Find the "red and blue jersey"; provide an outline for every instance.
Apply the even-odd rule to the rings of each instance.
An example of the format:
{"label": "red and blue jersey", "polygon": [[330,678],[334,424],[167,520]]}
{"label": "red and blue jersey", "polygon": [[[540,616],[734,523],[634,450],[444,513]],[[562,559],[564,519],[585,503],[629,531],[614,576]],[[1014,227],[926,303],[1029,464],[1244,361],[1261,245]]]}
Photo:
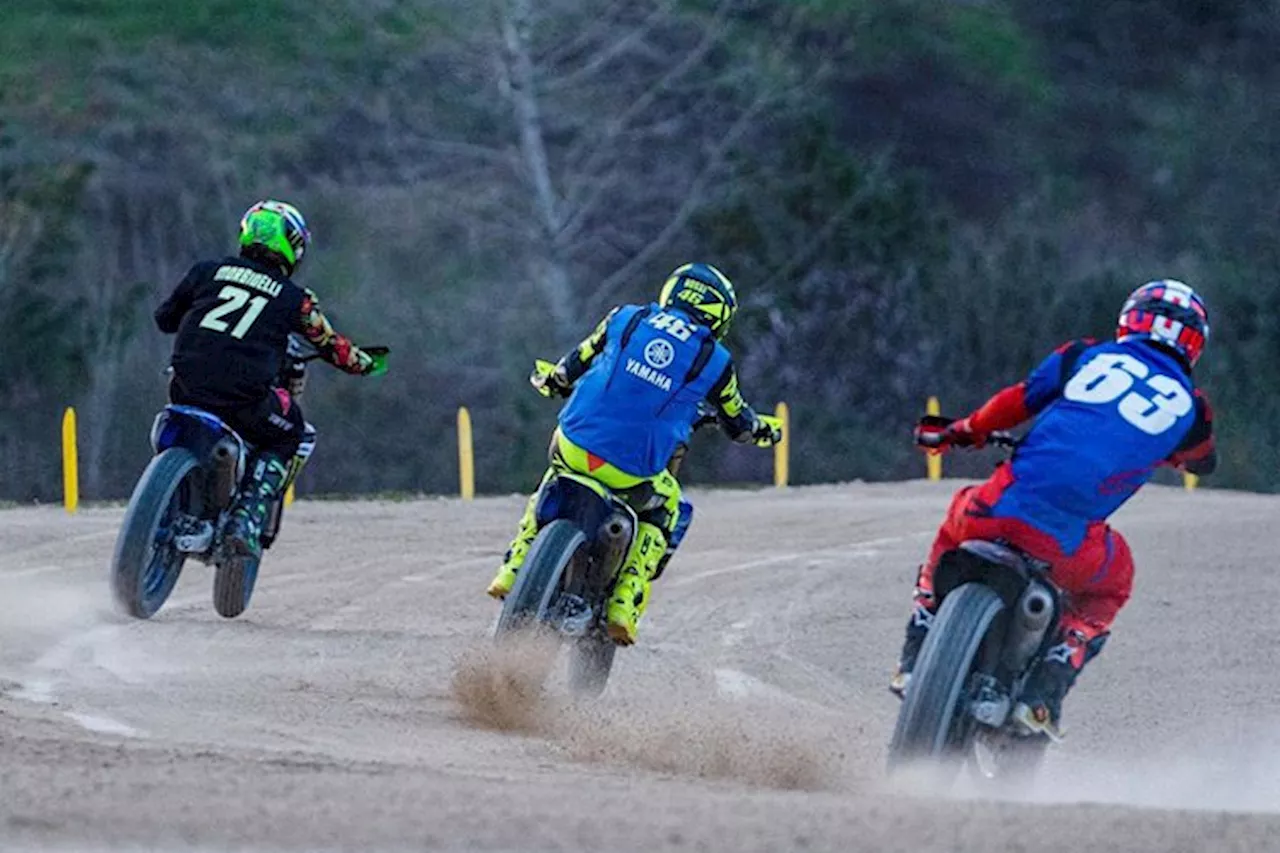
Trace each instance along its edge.
{"label": "red and blue jersey", "polygon": [[982,431],[1008,428],[1034,415],[1037,419],[1011,459],[1012,482],[992,507],[994,516],[1017,518],[1053,536],[1068,555],[1077,551],[1090,524],[1106,519],[1148,481],[1157,467],[1167,463],[1207,472],[1214,458],[1210,409],[1183,362],[1169,351],[1146,342],[1110,342],[1074,341],[1053,352],[1020,384],[1000,392],[971,418],[975,429]]}

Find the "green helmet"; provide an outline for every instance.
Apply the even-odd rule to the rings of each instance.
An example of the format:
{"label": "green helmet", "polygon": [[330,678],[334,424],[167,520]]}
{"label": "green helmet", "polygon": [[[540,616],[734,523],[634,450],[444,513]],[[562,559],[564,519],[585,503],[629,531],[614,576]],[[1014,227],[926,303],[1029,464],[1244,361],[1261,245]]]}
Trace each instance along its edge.
{"label": "green helmet", "polygon": [[659,300],[661,306],[682,308],[690,313],[696,321],[706,325],[718,339],[724,339],[737,308],[737,299],[733,285],[727,277],[713,265],[705,263],[690,263],[677,268],[664,284]]}
{"label": "green helmet", "polygon": [[274,200],[264,200],[255,204],[247,210],[241,219],[239,241],[242,255],[249,257],[266,254],[269,260],[278,261],[285,270],[286,275],[292,275],[300,263],[311,241],[311,236],[304,218],[298,209],[290,204]]}

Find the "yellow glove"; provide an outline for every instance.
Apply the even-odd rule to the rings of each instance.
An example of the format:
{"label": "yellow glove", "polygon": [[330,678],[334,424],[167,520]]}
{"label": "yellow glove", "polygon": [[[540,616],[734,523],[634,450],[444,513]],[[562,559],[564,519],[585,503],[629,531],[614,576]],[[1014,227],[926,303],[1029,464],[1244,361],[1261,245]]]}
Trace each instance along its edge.
{"label": "yellow glove", "polygon": [[777,417],[766,415],[757,415],[757,423],[752,432],[752,436],[757,447],[768,448],[780,442],[782,438],[782,419]]}
{"label": "yellow glove", "polygon": [[555,396],[567,397],[571,390],[564,371],[563,367],[556,363],[538,359],[529,377],[530,385],[542,396],[548,398]]}

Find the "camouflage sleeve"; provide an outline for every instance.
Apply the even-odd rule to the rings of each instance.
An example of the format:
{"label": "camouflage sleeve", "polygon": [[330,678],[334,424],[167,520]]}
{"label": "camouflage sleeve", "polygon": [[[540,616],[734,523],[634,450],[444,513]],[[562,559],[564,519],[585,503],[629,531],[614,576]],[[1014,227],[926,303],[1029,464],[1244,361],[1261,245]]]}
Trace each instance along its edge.
{"label": "camouflage sleeve", "polygon": [[728,436],[736,442],[746,443],[752,440],[752,434],[759,422],[757,415],[741,394],[735,368],[730,362],[709,393],[707,399],[716,408],[721,426]]}
{"label": "camouflage sleeve", "polygon": [[301,307],[298,330],[318,349],[325,360],[339,369],[352,374],[365,374],[374,368],[374,359],[355,345],[347,338],[337,333],[321,309],[315,293],[309,289],[305,289]]}
{"label": "camouflage sleeve", "polygon": [[608,325],[619,309],[614,307],[596,327],[593,332],[560,360],[559,365],[566,383],[571,386],[586,372],[592,361],[604,350]]}

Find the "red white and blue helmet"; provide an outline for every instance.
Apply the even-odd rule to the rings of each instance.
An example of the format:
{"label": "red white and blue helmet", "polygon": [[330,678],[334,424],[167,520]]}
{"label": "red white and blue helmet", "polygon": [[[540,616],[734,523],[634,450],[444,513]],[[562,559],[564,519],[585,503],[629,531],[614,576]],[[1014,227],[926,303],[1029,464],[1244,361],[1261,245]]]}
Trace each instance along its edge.
{"label": "red white and blue helmet", "polygon": [[1148,282],[1131,293],[1121,309],[1116,336],[1117,341],[1149,340],[1172,349],[1181,355],[1189,365],[1194,366],[1202,354],[1210,333],[1209,318],[1204,302],[1191,287],[1180,281],[1167,279]]}

